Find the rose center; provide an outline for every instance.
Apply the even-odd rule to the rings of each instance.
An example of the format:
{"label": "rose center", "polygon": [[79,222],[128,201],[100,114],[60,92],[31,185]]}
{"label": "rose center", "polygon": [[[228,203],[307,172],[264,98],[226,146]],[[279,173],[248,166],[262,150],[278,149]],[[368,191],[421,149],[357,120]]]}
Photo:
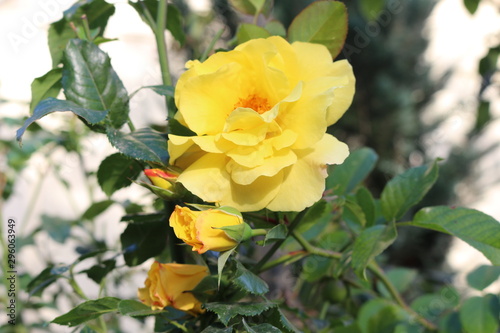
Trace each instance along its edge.
{"label": "rose center", "polygon": [[271,107],[271,106],[266,98],[263,98],[258,96],[254,94],[250,95],[246,98],[240,98],[236,104],[234,106],[235,109],[239,107],[248,108],[250,108],[257,112],[257,113],[262,114],[272,108]]}

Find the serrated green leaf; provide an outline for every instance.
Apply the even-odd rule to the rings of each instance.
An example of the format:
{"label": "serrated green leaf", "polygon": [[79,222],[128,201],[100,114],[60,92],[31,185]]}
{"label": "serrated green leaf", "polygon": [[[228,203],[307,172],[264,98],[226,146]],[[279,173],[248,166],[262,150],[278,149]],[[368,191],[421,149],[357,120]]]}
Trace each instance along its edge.
{"label": "serrated green leaf", "polygon": [[500,266],[500,236],[500,223],[488,215],[473,209],[464,208],[460,207],[456,208],[452,208],[444,206],[438,206],[436,207],[430,207],[422,209],[415,215],[411,225],[421,227],[446,233],[453,235],[461,239],[481,252],[495,265]]}
{"label": "serrated green leaf", "polygon": [[352,255],[352,267],[360,276],[368,264],[370,260],[381,253],[394,242],[397,236],[396,228],[392,222],[387,225],[376,225],[363,230],[355,240]]}
{"label": "serrated green leaf", "polygon": [[361,13],[367,21],[374,20],[376,20],[380,14],[380,13],[384,8],[386,0],[361,0],[359,3]]}
{"label": "serrated green leaf", "polygon": [[96,217],[101,214],[108,209],[111,205],[115,203],[113,200],[103,200],[105,201],[96,202],[91,205],[82,215],[81,219],[86,220],[92,220]]}
{"label": "serrated green leaf", "polygon": [[242,318],[242,322],[244,326],[248,333],[279,333],[283,332],[279,329],[271,325],[266,323],[264,324],[254,325],[252,326],[248,325],[244,318],[243,320]]}
{"label": "serrated green leaf", "polygon": [[128,94],[123,84],[114,70],[111,65],[109,56],[92,43],[86,41],[75,39],[68,41],[63,59],[63,70],[62,85],[66,99],[85,108],[95,110],[108,111],[106,126],[110,126],[117,129],[121,127],[128,119],[129,105]]}
{"label": "serrated green leaf", "polygon": [[152,257],[160,254],[165,248],[167,244],[168,230],[169,227],[167,221],[157,221],[159,222],[143,223],[130,223],[120,237],[122,248],[124,251],[124,259],[127,266],[135,266],[140,264]]}
{"label": "serrated green leaf", "polygon": [[481,291],[488,287],[491,284],[496,281],[500,278],[500,266],[495,266],[481,265],[473,271],[467,275],[467,281],[469,286],[476,289]]}
{"label": "serrated green leaf", "polygon": [[276,304],[268,302],[254,303],[245,302],[237,303],[210,302],[205,304],[205,309],[211,312],[216,313],[223,324],[227,326],[227,325],[231,319],[237,316],[255,316],[276,306]]}
{"label": "serrated green leaf", "polygon": [[281,331],[296,333],[301,333],[286,317],[278,307],[274,307],[266,313],[266,317],[267,317],[269,323],[281,329],[283,330]]}
{"label": "serrated green leaf", "polygon": [[153,310],[148,306],[138,301],[134,300],[121,300],[118,304],[118,310],[120,314],[133,317],[139,317],[153,315],[164,312],[164,310]]}
{"label": "serrated green leaf", "polygon": [[460,320],[465,333],[496,333],[499,327],[499,321],[500,305],[498,296],[489,294],[482,297],[471,297],[464,302],[459,311]]}
{"label": "serrated green leaf", "polygon": [[231,327],[220,327],[210,326],[206,328],[200,333],[231,333],[233,332],[233,328]]}
{"label": "serrated green leaf", "polygon": [[120,299],[113,297],[105,297],[100,299],[87,301],[79,305],[71,310],[67,313],[54,319],[52,323],[74,327],[93,319],[97,318],[104,314],[112,312],[117,312]]}
{"label": "serrated green leaf", "polygon": [[295,17],[288,29],[288,35],[290,42],[300,41],[321,44],[327,47],[333,58],[337,57],[343,47],[347,34],[348,25],[347,20],[347,10],[344,4],[338,1],[316,1],[307,7]]}
{"label": "serrated green leaf", "polygon": [[470,14],[474,14],[479,6],[480,0],[463,0],[464,5],[469,12]]}
{"label": "serrated green leaf", "polygon": [[268,292],[269,288],[266,282],[256,275],[244,267],[241,263],[237,261],[236,264],[236,269],[235,278],[231,281],[241,289],[249,293],[257,295],[262,295]]}
{"label": "serrated green leaf", "polygon": [[327,189],[332,189],[335,195],[344,195],[349,193],[357,187],[368,175],[373,169],[378,159],[377,155],[371,148],[362,148],[352,152],[342,164],[333,166],[329,166],[329,177],[327,178],[326,185]]}
{"label": "serrated green leaf", "polygon": [[412,168],[390,180],[382,191],[381,198],[381,206],[383,215],[388,221],[400,219],[411,207],[419,202],[431,188],[437,179],[438,175],[438,171],[437,160],[429,166],[423,166]]}
{"label": "serrated green leaf", "polygon": [[62,88],[62,68],[54,68],[42,76],[35,78],[31,85],[31,92],[30,113],[33,114],[33,112],[38,103],[47,98],[50,97],[56,98]]}
{"label": "serrated green leaf", "polygon": [[143,128],[131,133],[124,133],[117,130],[111,130],[107,132],[108,138],[111,144],[119,150],[123,154],[130,157],[141,160],[155,162],[161,164],[166,164],[169,158],[166,140],[162,134],[149,128]]}
{"label": "serrated green leaf", "polygon": [[265,29],[259,26],[253,24],[247,23],[242,23],[238,28],[236,33],[236,37],[239,45],[240,44],[241,44],[248,41],[252,39],[262,38],[266,38],[272,35]]}
{"label": "serrated green leaf", "polygon": [[135,160],[119,153],[115,153],[106,157],[101,163],[97,172],[97,179],[100,186],[103,191],[107,196],[111,196],[115,191],[128,186],[139,176],[143,169],[142,165]]}
{"label": "serrated green leaf", "polygon": [[28,126],[29,126],[34,122],[51,113],[56,112],[63,112],[70,111],[83,118],[90,124],[95,124],[103,120],[107,115],[107,111],[95,110],[84,108],[72,102],[57,99],[49,97],[38,104],[33,112],[33,115],[26,119],[22,127],[17,130],[16,137],[17,141],[22,142],[22,137]]}

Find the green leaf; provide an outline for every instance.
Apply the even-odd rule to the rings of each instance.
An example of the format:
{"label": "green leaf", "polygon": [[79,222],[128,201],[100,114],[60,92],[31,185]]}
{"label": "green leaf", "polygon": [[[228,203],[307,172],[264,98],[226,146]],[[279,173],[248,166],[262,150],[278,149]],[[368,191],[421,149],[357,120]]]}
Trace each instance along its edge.
{"label": "green leaf", "polygon": [[295,17],[288,29],[288,34],[290,42],[300,41],[321,44],[327,47],[334,59],[339,54],[344,44],[347,34],[348,25],[347,18],[347,10],[344,4],[338,1],[316,1],[307,7]]}
{"label": "green leaf", "polygon": [[133,182],[149,190],[160,198],[169,201],[174,200],[179,198],[179,194],[169,189],[164,189],[160,187],[147,183],[141,181],[139,182],[135,181]]}
{"label": "green leaf", "polygon": [[439,332],[442,333],[463,333],[464,331],[460,322],[459,313],[457,312],[451,312],[440,319],[439,324]]}
{"label": "green leaf", "polygon": [[366,217],[362,208],[353,200],[347,199],[343,208],[342,217],[347,225],[348,225],[350,229],[356,233],[360,233],[366,225]]}
{"label": "green leaf", "polygon": [[113,259],[108,259],[110,260],[106,260],[99,264],[95,265],[90,268],[86,270],[82,271],[82,273],[86,273],[88,277],[98,284],[100,284],[103,278],[114,269],[115,269],[116,265],[116,261]]}
{"label": "green leaf", "polygon": [[499,321],[500,305],[498,296],[489,294],[482,297],[471,297],[465,301],[459,311],[460,320],[465,333],[496,333],[499,327]]}
{"label": "green leaf", "polygon": [[244,14],[255,16],[257,13],[261,13],[267,16],[270,13],[273,6],[273,0],[229,0],[229,3],[237,10]]}
{"label": "green leaf", "polygon": [[103,191],[107,196],[111,196],[115,191],[128,186],[139,176],[143,169],[142,165],[135,160],[119,153],[115,153],[105,158],[101,163],[97,172],[97,179],[100,186]]}
{"label": "green leaf", "polygon": [[327,189],[332,189],[335,195],[344,195],[349,193],[357,187],[368,175],[373,169],[378,159],[377,155],[371,148],[362,148],[350,153],[346,160],[341,165],[331,166],[329,168],[329,177],[327,178],[326,185]]}
{"label": "green leaf", "polygon": [[173,86],[163,85],[155,85],[151,86],[146,86],[142,88],[148,88],[152,90],[156,93],[162,96],[165,96],[174,97],[175,92],[175,88]]}
{"label": "green leaf", "polygon": [[41,219],[42,219],[43,230],[45,230],[49,235],[53,239],[57,242],[63,244],[70,235],[72,227],[73,221],[68,220],[57,217],[45,215],[42,215]]}
{"label": "green leaf", "polygon": [[233,332],[233,328],[231,327],[225,327],[227,328],[220,327],[210,326],[206,328],[200,333],[231,333]]}
{"label": "green leaf", "polygon": [[286,29],[282,23],[280,21],[276,20],[271,20],[266,23],[265,28],[271,35],[276,36],[280,36],[284,38],[286,38]]}
{"label": "green leaf", "polygon": [[268,232],[265,237],[265,243],[272,240],[277,240],[284,239],[286,238],[288,234],[288,230],[286,226],[282,224],[278,224],[270,230]]}
{"label": "green leaf", "polygon": [[253,24],[247,23],[242,23],[238,28],[236,33],[236,37],[239,45],[240,44],[241,44],[248,41],[252,39],[262,38],[266,38],[272,35],[265,29],[259,26]]}
{"label": "green leaf", "polygon": [[167,217],[164,213],[154,213],[150,214],[136,214],[126,215],[121,218],[121,221],[125,222],[134,223],[158,223],[163,220],[167,220],[168,215]]}
{"label": "green leaf", "polygon": [[330,273],[330,269],[333,263],[333,259],[323,257],[314,255],[309,255],[305,260],[302,266],[301,278],[309,282],[315,282],[321,279]]}
{"label": "green leaf", "polygon": [[100,299],[87,301],[79,305],[65,314],[54,319],[52,322],[57,324],[64,325],[72,327],[77,326],[90,320],[95,319],[106,313],[114,312],[118,312],[118,306],[120,299],[113,297],[105,297]]}
{"label": "green leaf", "polygon": [[385,0],[362,0],[359,2],[360,10],[362,14],[366,20],[376,20],[380,14],[380,13],[384,8],[385,4]]}
{"label": "green leaf", "polygon": [[453,208],[441,206],[431,207],[421,209],[415,216],[411,225],[421,227],[446,233],[456,236],[481,252],[496,266],[500,266],[500,236],[500,223],[488,215],[473,209],[463,208]]}
{"label": "green leaf", "polygon": [[76,37],[76,33],[71,27],[68,21],[64,18],[60,20],[51,24],[48,31],[48,45],[52,60],[52,66],[55,68],[61,63],[63,56],[64,51],[69,40]]}
{"label": "green leaf", "polygon": [[197,134],[182,124],[176,119],[172,118],[170,118],[167,125],[168,127],[168,133],[171,134],[182,136],[196,136]]}
{"label": "green leaf", "polygon": [[266,317],[269,323],[281,329],[285,332],[299,333],[302,332],[298,330],[286,317],[278,307],[274,307],[266,313]]}
{"label": "green leaf", "polygon": [[266,323],[252,326],[248,325],[244,318],[243,320],[242,318],[242,322],[244,326],[248,333],[279,333],[283,332],[279,329],[271,325]]}
{"label": "green leaf", "polygon": [[268,302],[256,303],[245,302],[235,303],[211,302],[205,304],[205,309],[211,312],[216,313],[223,324],[227,326],[227,325],[231,319],[237,316],[255,316],[260,314],[265,311],[270,309],[276,306],[276,304]]}
{"label": "green leaf", "polygon": [[390,180],[383,190],[381,196],[381,203],[382,213],[388,221],[400,219],[411,207],[419,202],[431,188],[437,179],[438,175],[438,170],[437,161],[429,166],[423,166],[412,168]]}
{"label": "green leaf", "polygon": [[122,248],[124,251],[124,259],[127,266],[135,266],[140,264],[152,257],[159,255],[164,249],[167,243],[168,227],[169,229],[168,222],[164,220],[159,220],[161,221],[146,223],[130,223],[120,237]]}
{"label": "green leaf", "polygon": [[[417,276],[417,271],[413,269],[401,268],[393,268],[386,272],[387,278],[391,281],[393,285],[399,293],[403,293],[407,291],[409,287],[413,284]],[[390,292],[386,288],[384,284],[380,281],[377,282],[377,287],[381,292],[383,294],[387,297],[391,297]]]}
{"label": "green leaf", "polygon": [[60,91],[62,87],[62,68],[54,68],[48,72],[44,75],[37,78],[32,82],[31,87],[31,92],[32,96],[30,104],[30,113],[34,113],[33,112],[38,103],[47,98],[50,97],[56,98]]}
{"label": "green leaf", "polygon": [[474,14],[479,6],[480,0],[463,0],[464,4],[464,5],[466,8],[470,13],[470,14]]}
{"label": "green leaf", "polygon": [[358,316],[357,323],[362,333],[375,333],[396,332],[395,329],[398,324],[409,319],[407,313],[400,307],[384,299],[372,299],[363,305]]}
{"label": "green leaf", "polygon": [[227,261],[231,255],[235,250],[235,248],[229,250],[228,251],[222,252],[219,254],[217,267],[218,269],[218,286],[220,286],[221,278],[222,278],[222,274],[224,267],[227,262]]}
{"label": "green leaf", "polygon": [[381,253],[394,242],[397,236],[396,229],[394,223],[390,223],[387,225],[376,225],[368,228],[362,231],[355,241],[354,244],[352,256],[352,266],[355,271],[356,272],[361,275],[370,260]]}
{"label": "green leaf", "polygon": [[456,290],[452,287],[445,287],[439,292],[432,294],[425,294],[420,296],[414,300],[411,304],[411,308],[424,317],[430,321],[434,321],[440,317],[444,312],[452,309],[458,306],[460,302],[460,296]]}
{"label": "green leaf", "polygon": [[106,126],[111,126],[114,128],[119,128],[128,120],[129,106],[128,94],[123,84],[114,70],[111,65],[109,56],[92,43],[77,39],[73,39],[68,42],[63,59],[64,66],[63,70],[62,85],[64,89],[64,93],[67,99],[85,108],[95,110],[108,111]]}
{"label": "green leaf", "polygon": [[356,193],[356,200],[359,205],[363,211],[366,221],[366,225],[367,227],[371,226],[375,224],[376,210],[375,202],[373,197],[369,190],[365,187],[360,187]]}
{"label": "green leaf", "polygon": [[138,301],[134,300],[121,300],[118,305],[118,310],[120,314],[133,317],[137,317],[153,315],[164,312],[163,310],[153,310],[148,306]]}
{"label": "green leaf", "polygon": [[467,275],[467,281],[470,287],[474,288],[481,291],[488,287],[491,284],[496,281],[500,278],[500,266],[495,266],[481,265],[473,271]]}
{"label": "green leaf", "polygon": [[86,220],[92,220],[96,217],[101,214],[108,209],[111,205],[115,203],[113,200],[103,200],[105,201],[96,202],[91,205],[82,215],[81,219]]}
{"label": "green leaf", "polygon": [[235,278],[231,281],[241,289],[249,293],[257,295],[262,295],[268,292],[269,288],[266,282],[256,275],[244,267],[241,263],[237,261],[236,263],[237,265]]}
{"label": "green leaf", "polygon": [[[62,276],[63,271],[59,269],[55,269],[54,265],[50,265],[28,283],[26,290],[29,294],[29,297],[34,296],[41,296],[44,289],[54,282],[60,277]],[[65,267],[67,271],[67,266],[65,266]]]}
{"label": "green leaf", "polygon": [[124,133],[117,130],[111,130],[107,132],[108,138],[111,144],[119,150],[123,154],[130,157],[141,160],[154,162],[162,164],[166,164],[169,158],[166,140],[162,134],[149,128],[143,128],[131,133]]}
{"label": "green leaf", "polygon": [[21,142],[25,131],[32,123],[48,114],[59,111],[63,112],[66,111],[70,111],[83,118],[90,124],[95,124],[103,120],[107,116],[107,111],[94,110],[81,107],[69,101],[60,100],[49,97],[38,104],[33,111],[33,115],[26,120],[21,128],[17,129],[16,137],[17,141]]}

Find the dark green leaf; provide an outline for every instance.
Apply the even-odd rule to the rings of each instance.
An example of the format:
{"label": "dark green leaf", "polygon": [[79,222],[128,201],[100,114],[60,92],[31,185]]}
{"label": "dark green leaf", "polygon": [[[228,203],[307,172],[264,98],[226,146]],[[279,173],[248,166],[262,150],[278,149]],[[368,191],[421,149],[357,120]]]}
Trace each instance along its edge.
{"label": "dark green leaf", "polygon": [[137,161],[119,153],[115,153],[105,158],[101,163],[97,172],[97,176],[98,182],[101,188],[106,195],[111,196],[115,191],[128,186],[139,176],[143,168]]}
{"label": "dark green leaf", "polygon": [[160,187],[147,183],[134,181],[134,183],[135,183],[145,188],[146,188],[155,194],[161,199],[169,201],[174,200],[179,198],[179,194],[169,189],[164,189]]}
{"label": "dark green leaf", "polygon": [[93,203],[84,213],[83,213],[81,218],[84,220],[92,220],[96,217],[101,214],[106,210],[113,204],[116,203],[112,200],[105,200],[103,201]]}
{"label": "dark green leaf", "polygon": [[375,218],[376,212],[375,202],[373,197],[369,190],[365,187],[360,187],[356,193],[356,200],[363,211],[366,221],[366,227],[372,226],[375,222]]}
{"label": "dark green leaf", "polygon": [[265,311],[270,309],[276,306],[276,304],[268,302],[254,303],[245,302],[237,303],[231,303],[214,302],[205,304],[205,309],[211,312],[216,313],[223,324],[227,326],[229,320],[237,316],[255,316],[260,314]]}
{"label": "dark green leaf", "polygon": [[229,0],[230,4],[237,10],[244,14],[251,15],[253,16],[257,13],[261,13],[267,16],[271,11],[273,4],[273,0]]}
{"label": "dark green leaf", "polygon": [[333,259],[322,257],[321,256],[309,255],[305,260],[302,266],[301,278],[309,282],[315,282],[321,279],[328,274],[329,274],[330,268],[333,262]]}
{"label": "dark green leaf", "polygon": [[218,287],[218,277],[211,275],[206,277],[199,283],[198,283],[194,289],[189,291],[201,302],[204,303],[208,301],[213,295],[217,293]]}
{"label": "dark green leaf", "polygon": [[424,208],[415,215],[412,225],[447,233],[456,236],[483,253],[494,265],[500,266],[500,236],[500,223],[488,215],[473,209],[461,208],[453,208],[442,206]]}
{"label": "dark green leaf", "polygon": [[300,331],[289,321],[278,307],[274,307],[266,313],[266,317],[268,320],[269,324],[271,324],[279,328],[284,332],[300,333],[302,331]]}
{"label": "dark green leaf", "polygon": [[361,148],[361,149],[351,152],[345,161],[341,165],[331,166],[329,168],[329,177],[327,178],[326,187],[333,190],[334,194],[342,195],[350,193],[353,190],[364,180],[373,169],[378,159],[377,155],[371,148]]}
{"label": "dark green leaf", "polygon": [[103,120],[107,116],[107,111],[94,110],[81,107],[69,101],[60,100],[53,98],[49,97],[38,104],[33,112],[33,115],[27,119],[22,127],[18,129],[16,134],[16,138],[20,143],[24,133],[28,126],[32,124],[35,121],[53,112],[60,111],[70,111],[81,117],[85,119],[88,123],[93,124],[97,123]]}
{"label": "dark green leaf", "polygon": [[324,222],[330,220],[331,216],[332,205],[324,200],[320,200],[309,208],[297,228],[297,231],[303,234],[307,239],[311,239],[315,237],[320,233],[321,233],[324,227]]}
{"label": "dark green leaf", "polygon": [[65,314],[54,319],[52,323],[69,326],[71,327],[76,326],[88,321],[99,317],[104,314],[118,311],[118,306],[120,299],[113,297],[107,297],[99,299],[87,301],[79,305]]}
{"label": "dark green leaf", "polygon": [[459,313],[457,312],[451,312],[443,317],[439,322],[439,332],[442,333],[463,333],[464,331],[462,327],[460,322]]}
{"label": "dark green leaf", "polygon": [[183,27],[183,17],[181,13],[177,7],[173,5],[169,4],[167,7],[167,21],[166,26],[167,30],[171,33],[175,40],[179,42],[181,46],[184,45],[186,39]]}
{"label": "dark green leaf", "polygon": [[477,132],[482,130],[491,119],[490,105],[489,101],[480,100],[482,101],[479,101],[479,105],[477,108],[476,123],[474,129]]}
{"label": "dark green leaf", "polygon": [[395,328],[400,323],[409,319],[408,314],[400,307],[384,299],[373,299],[364,304],[361,309],[358,316],[357,323],[360,329],[364,333],[383,333],[396,332]]}
{"label": "dark green leaf", "polygon": [[52,60],[52,66],[55,68],[61,63],[63,56],[64,51],[69,40],[76,37],[76,33],[71,27],[68,21],[64,18],[60,20],[51,24],[48,31],[48,44]]}
{"label": "dark green leaf", "polygon": [[380,14],[380,13],[384,8],[385,4],[385,0],[362,0],[359,2],[360,8],[360,10],[362,14],[365,18],[367,20],[376,20]]}
{"label": "dark green leaf", "polygon": [[62,244],[68,238],[70,234],[73,221],[68,220],[57,217],[45,215],[42,215],[41,219],[42,219],[43,230],[47,232],[51,238],[58,242]]}
{"label": "dark green leaf", "polygon": [[117,130],[112,130],[108,131],[108,138],[111,144],[119,150],[124,155],[140,160],[166,164],[169,158],[166,140],[162,134],[149,128],[143,128],[131,133],[124,133]]}
{"label": "dark green leaf", "polygon": [[241,263],[237,261],[235,277],[232,281],[235,284],[241,289],[249,293],[257,295],[262,295],[268,292],[269,288],[266,282],[256,275],[244,267]]}
{"label": "dark green leaf", "polygon": [[206,328],[200,333],[231,333],[233,332],[233,328],[231,327],[220,327],[210,326]]}
{"label": "dark green leaf", "polygon": [[122,316],[123,315],[137,317],[153,315],[163,312],[163,310],[153,310],[148,306],[138,301],[134,300],[121,300],[118,305],[118,310]]}
{"label": "dark green leaf", "polygon": [[108,113],[106,126],[110,125],[114,128],[119,128],[128,120],[129,106],[128,94],[123,84],[114,70],[111,65],[109,56],[92,43],[77,39],[73,39],[68,42],[63,59],[64,65],[62,83],[67,100],[71,101],[85,108],[94,110],[109,111]]}
{"label": "dark green leaf", "polygon": [[231,255],[235,250],[235,248],[229,250],[228,251],[222,252],[219,255],[217,264],[218,274],[218,286],[220,286],[222,275],[223,270],[228,260]]}
{"label": "dark green leaf", "polygon": [[244,318],[242,320],[243,324],[248,333],[279,333],[283,332],[279,329],[271,325],[266,323],[252,326],[248,325]]}
{"label": "dark green leaf", "polygon": [[370,260],[381,253],[394,242],[397,236],[396,228],[392,222],[387,225],[376,225],[363,230],[359,236],[355,239],[352,256],[352,267],[359,275],[368,264]]}
{"label": "dark green leaf", "polygon": [[168,133],[171,134],[182,136],[196,136],[197,134],[185,126],[180,123],[177,119],[172,118],[168,120],[168,125],[167,123],[168,129]]}
{"label": "dark green leaf", "polygon": [[62,87],[61,79],[62,79],[62,68],[54,68],[42,76],[37,78],[32,82],[31,87],[31,93],[32,95],[30,105],[30,113],[34,113],[33,112],[38,103],[47,98],[50,97],[56,98],[60,91]]}
{"label": "dark green leaf", "polygon": [[98,284],[100,284],[103,278],[109,273],[116,267],[116,262],[114,259],[110,259],[104,261],[100,264],[95,265],[88,269],[89,270],[82,271],[82,273],[87,273],[87,276],[91,279]]}
{"label": "dark green leaf", "polygon": [[432,294],[425,294],[420,296],[414,300],[411,304],[411,308],[424,317],[430,321],[434,321],[440,317],[444,312],[452,309],[457,307],[460,302],[460,296],[454,288],[450,287],[445,287],[439,292]]}
{"label": "dark green leaf", "polygon": [[[393,268],[386,272],[386,276],[396,289],[401,294],[407,291],[409,287],[413,284],[414,281],[417,276],[417,271],[413,269],[403,268]],[[377,287],[381,292],[383,294],[387,297],[391,297],[390,292],[386,288],[384,284],[380,281],[377,282]]]}
{"label": "dark green leaf", "polygon": [[344,4],[338,1],[317,1],[308,6],[298,15],[294,19],[288,29],[288,34],[290,42],[300,41],[321,44],[327,47],[334,59],[340,52],[346,39],[348,26],[347,21],[347,10]]}
{"label": "dark green leaf", "polygon": [[500,278],[500,266],[495,266],[481,265],[473,271],[467,275],[467,282],[471,287],[481,291],[488,287],[491,284],[496,281]]}
{"label": "dark green leaf", "polygon": [[360,233],[366,225],[366,218],[363,210],[354,200],[347,199],[343,208],[342,217],[351,230],[356,233]]}
{"label": "dark green leaf", "polygon": [[248,41],[252,39],[262,38],[266,38],[272,35],[265,29],[259,26],[252,24],[248,23],[244,23],[239,26],[236,35],[236,39],[237,37],[238,44],[241,44]]}
{"label": "dark green leaf", "polygon": [[158,223],[159,221],[166,220],[167,216],[165,214],[161,213],[155,213],[151,214],[138,214],[126,215],[121,218],[121,221],[132,223]]}
{"label": "dark green leaf", "polygon": [[464,302],[459,311],[460,320],[465,333],[496,333],[499,327],[499,321],[500,305],[498,296],[489,294],[482,297],[471,297]]}
{"label": "dark green leaf", "polygon": [[167,221],[159,221],[155,223],[145,223],[141,224],[137,223],[130,223],[120,237],[125,261],[128,266],[135,266],[140,264],[152,257],[160,254],[164,249],[167,243],[168,228],[169,228]]}
{"label": "dark green leaf", "polygon": [[419,202],[431,188],[437,179],[438,175],[438,170],[437,161],[429,166],[422,166],[410,169],[390,180],[383,190],[381,196],[381,206],[383,215],[388,221],[400,219],[411,207]]}
{"label": "dark green leaf", "polygon": [[480,2],[480,0],[463,0],[465,6],[470,13],[473,14],[475,13],[477,9]]}

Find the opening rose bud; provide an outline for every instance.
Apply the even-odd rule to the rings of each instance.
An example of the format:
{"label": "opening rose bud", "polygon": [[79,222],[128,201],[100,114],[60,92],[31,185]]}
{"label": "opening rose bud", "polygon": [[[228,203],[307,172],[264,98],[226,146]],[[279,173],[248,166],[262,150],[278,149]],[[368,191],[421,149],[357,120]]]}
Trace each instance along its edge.
{"label": "opening rose bud", "polygon": [[159,169],[145,169],[144,174],[148,177],[152,184],[161,188],[166,189],[170,189],[176,181],[179,175],[165,170]]}
{"label": "opening rose bud", "polygon": [[148,277],[145,281],[145,287],[138,290],[138,298],[145,304],[155,310],[159,310],[169,306],[195,315],[203,312],[200,301],[193,296],[189,291],[194,289],[205,277],[209,275],[209,271],[206,266],[181,264],[172,263],[164,264],[155,261],[152,265],[148,273]]}
{"label": "opening rose bud", "polygon": [[[194,211],[186,207],[176,206],[170,218],[170,226],[173,227],[176,236],[187,244],[192,246],[193,250],[201,254],[209,250],[221,252],[229,250],[237,246],[244,237],[243,234],[247,229],[240,214],[227,212],[222,209],[210,209],[202,211]],[[227,232],[223,230],[223,228],[235,226],[239,226],[242,225],[241,231],[242,233],[241,237],[235,236],[233,232],[230,237]]]}

